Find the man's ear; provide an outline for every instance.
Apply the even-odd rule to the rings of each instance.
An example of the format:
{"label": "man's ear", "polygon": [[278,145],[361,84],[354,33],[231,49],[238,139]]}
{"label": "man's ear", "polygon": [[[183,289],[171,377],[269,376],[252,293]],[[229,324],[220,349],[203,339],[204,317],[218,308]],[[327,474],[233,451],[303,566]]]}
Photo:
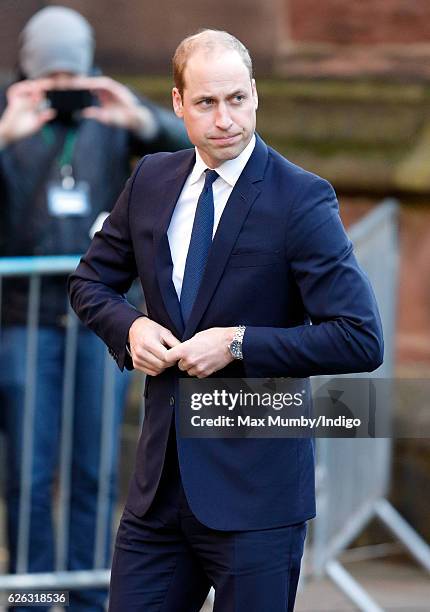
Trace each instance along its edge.
{"label": "man's ear", "polygon": [[257,110],[258,106],[258,94],[257,92],[255,79],[253,77],[251,84],[252,82],[252,93],[255,105],[255,109]]}
{"label": "man's ear", "polygon": [[183,110],[182,99],[181,95],[179,91],[175,86],[172,90],[172,98],[173,108],[175,113],[179,118],[183,118]]}

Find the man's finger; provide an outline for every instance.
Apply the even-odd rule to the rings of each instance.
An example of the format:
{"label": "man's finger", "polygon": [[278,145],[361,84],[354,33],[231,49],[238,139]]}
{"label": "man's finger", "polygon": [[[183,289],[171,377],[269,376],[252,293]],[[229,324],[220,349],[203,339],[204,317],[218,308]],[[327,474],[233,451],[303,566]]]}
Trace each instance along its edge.
{"label": "man's finger", "polygon": [[165,344],[167,347],[172,348],[182,343],[168,330],[166,330],[162,335],[162,340]]}
{"label": "man's finger", "polygon": [[149,352],[145,352],[142,356],[135,352],[133,357],[133,361],[137,363],[138,365],[151,368],[151,369],[160,370],[164,369],[166,366],[165,362]]}
{"label": "man's finger", "polygon": [[87,107],[81,111],[81,116],[87,119],[93,119],[101,122],[102,123],[109,123],[109,116],[105,109],[98,107]]}
{"label": "man's finger", "polygon": [[164,358],[165,363],[169,365],[173,365],[181,359],[183,355],[183,348],[182,350],[183,344],[179,343],[179,344],[170,349],[166,351]]}
{"label": "man's finger", "polygon": [[57,111],[54,109],[45,109],[47,110],[41,112],[38,116],[39,126],[41,127],[46,123],[54,119],[57,115]]}
{"label": "man's finger", "polygon": [[144,366],[135,364],[133,362],[133,367],[137,370],[141,371],[152,376],[157,376],[159,372],[151,369]]}
{"label": "man's finger", "polygon": [[163,367],[166,367],[165,357],[168,350],[161,340],[152,340],[150,344],[145,345],[145,349],[149,353],[153,355],[163,363]]}
{"label": "man's finger", "polygon": [[180,359],[178,362],[178,368],[182,371],[186,371],[189,366],[186,363],[184,359]]}
{"label": "man's finger", "polygon": [[134,355],[141,361],[148,359],[156,360],[158,365],[156,366],[166,368],[165,356],[167,349],[162,343],[159,337],[154,336],[145,341],[141,339],[141,340],[134,341],[133,346]]}

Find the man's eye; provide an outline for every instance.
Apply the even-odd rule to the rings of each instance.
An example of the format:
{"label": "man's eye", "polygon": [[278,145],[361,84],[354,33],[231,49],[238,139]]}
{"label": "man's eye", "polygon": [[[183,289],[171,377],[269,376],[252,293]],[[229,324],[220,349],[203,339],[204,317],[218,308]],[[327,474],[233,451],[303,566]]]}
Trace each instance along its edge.
{"label": "man's eye", "polygon": [[203,106],[209,106],[213,104],[213,100],[211,99],[202,99],[199,104]]}
{"label": "man's eye", "polygon": [[241,94],[239,94],[235,96],[234,95],[233,102],[237,103],[241,103],[245,98],[245,96]]}

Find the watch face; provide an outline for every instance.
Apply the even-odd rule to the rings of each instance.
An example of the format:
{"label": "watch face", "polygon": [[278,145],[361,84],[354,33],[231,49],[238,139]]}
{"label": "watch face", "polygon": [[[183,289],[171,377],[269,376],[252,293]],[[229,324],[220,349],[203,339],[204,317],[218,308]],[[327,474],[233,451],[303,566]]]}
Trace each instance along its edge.
{"label": "watch face", "polygon": [[241,358],[241,344],[238,340],[234,340],[231,344],[230,346],[230,350],[233,356],[237,359]]}

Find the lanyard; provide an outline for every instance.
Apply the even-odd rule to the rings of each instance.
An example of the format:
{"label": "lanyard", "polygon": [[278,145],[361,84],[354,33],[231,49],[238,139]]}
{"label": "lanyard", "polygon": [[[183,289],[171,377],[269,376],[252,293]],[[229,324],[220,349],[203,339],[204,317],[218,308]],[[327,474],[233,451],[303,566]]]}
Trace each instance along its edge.
{"label": "lanyard", "polygon": [[[77,130],[72,128],[67,130],[64,141],[63,147],[61,152],[57,159],[60,168],[60,172],[62,179],[62,186],[66,189],[72,189],[75,184],[75,180],[73,177],[73,170],[72,165],[73,153],[77,137]],[[42,134],[46,143],[52,145],[55,140],[54,132],[52,127],[48,125],[45,125],[42,130]]]}

